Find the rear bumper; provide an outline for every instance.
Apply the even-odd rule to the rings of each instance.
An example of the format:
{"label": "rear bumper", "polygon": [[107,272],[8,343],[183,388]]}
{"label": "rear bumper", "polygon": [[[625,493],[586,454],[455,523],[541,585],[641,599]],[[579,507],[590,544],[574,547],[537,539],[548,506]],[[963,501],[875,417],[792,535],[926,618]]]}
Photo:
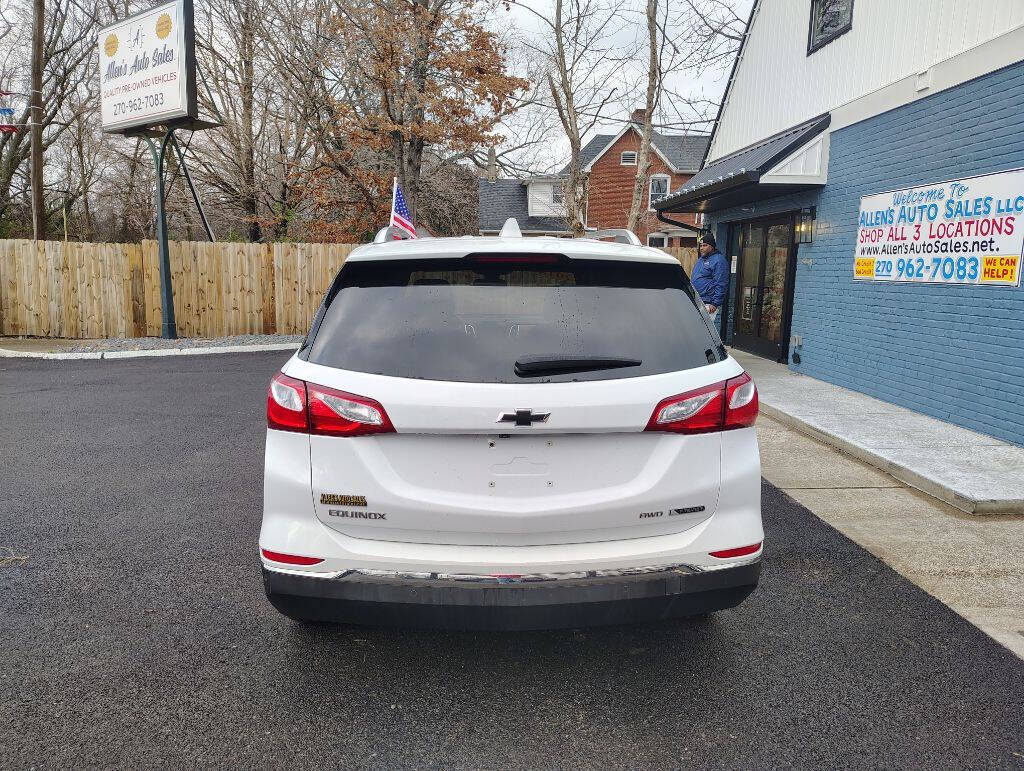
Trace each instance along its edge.
{"label": "rear bumper", "polygon": [[284,615],[297,619],[371,625],[470,630],[528,630],[644,622],[693,615],[734,607],[744,600],[758,584],[761,568],[760,561],[706,572],[682,567],[636,575],[502,583],[426,578],[392,578],[354,573],[338,576],[321,577],[262,568],[268,600]]}

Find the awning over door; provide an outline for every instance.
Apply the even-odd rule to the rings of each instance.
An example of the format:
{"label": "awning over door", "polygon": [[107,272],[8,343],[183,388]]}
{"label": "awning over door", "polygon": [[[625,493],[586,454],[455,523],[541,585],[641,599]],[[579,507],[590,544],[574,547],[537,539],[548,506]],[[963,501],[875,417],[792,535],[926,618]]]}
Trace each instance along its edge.
{"label": "awning over door", "polygon": [[659,213],[688,212],[708,212],[823,186],[827,180],[830,114],[826,113],[710,163],[677,191],[657,202],[654,207]]}

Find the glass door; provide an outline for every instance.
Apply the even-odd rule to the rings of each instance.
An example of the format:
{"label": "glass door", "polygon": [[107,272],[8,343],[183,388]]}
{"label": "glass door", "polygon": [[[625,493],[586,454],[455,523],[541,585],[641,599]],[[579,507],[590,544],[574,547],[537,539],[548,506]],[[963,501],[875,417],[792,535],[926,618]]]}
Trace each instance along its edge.
{"label": "glass door", "polygon": [[739,256],[737,274],[737,303],[734,330],[734,334],[748,336],[757,334],[758,326],[757,312],[758,306],[759,279],[762,266],[764,232],[763,228],[746,223],[740,226],[739,242]]}
{"label": "glass door", "polygon": [[733,340],[735,347],[782,361],[787,358],[789,326],[792,302],[792,265],[794,254],[792,216],[787,216],[742,223],[738,225],[737,297]]}

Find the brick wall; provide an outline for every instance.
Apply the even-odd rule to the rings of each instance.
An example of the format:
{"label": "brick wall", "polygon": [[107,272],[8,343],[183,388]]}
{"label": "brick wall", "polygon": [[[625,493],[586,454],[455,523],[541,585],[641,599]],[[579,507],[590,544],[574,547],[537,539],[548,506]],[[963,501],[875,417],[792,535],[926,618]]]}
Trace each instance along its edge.
{"label": "brick wall", "polygon": [[1024,444],[1024,288],[855,282],[852,278],[860,196],[1024,166],[1024,124],[1018,112],[1024,100],[1024,62],[832,133],[828,184],[820,191],[756,204],[752,210],[715,212],[718,237],[724,246],[728,221],[817,205],[817,226],[813,244],[798,247],[792,333],[802,336],[801,363],[790,368],[1015,443]]}
{"label": "brick wall", "polygon": [[[599,228],[626,228],[637,166],[621,166],[620,158],[623,151],[640,151],[640,134],[635,131],[628,131],[598,159],[591,170],[587,219],[588,226]],[[684,174],[673,174],[661,158],[651,149],[651,174],[667,174],[671,176],[670,191],[678,190],[692,175]],[[647,233],[664,231],[666,226],[658,220],[652,211],[645,214],[637,235],[645,244]],[[694,223],[693,215],[677,215],[672,218]],[[645,189],[644,206],[648,204],[648,195]],[[680,245],[673,241],[672,246]]]}

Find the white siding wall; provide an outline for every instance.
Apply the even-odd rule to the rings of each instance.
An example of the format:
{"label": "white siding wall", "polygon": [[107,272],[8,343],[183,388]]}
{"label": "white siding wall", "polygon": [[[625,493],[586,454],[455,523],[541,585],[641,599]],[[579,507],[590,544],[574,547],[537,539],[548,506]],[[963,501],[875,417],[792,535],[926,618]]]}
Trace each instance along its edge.
{"label": "white siding wall", "polygon": [[717,129],[707,160],[715,160],[777,132],[916,73],[1024,24],[1024,0],[855,0],[852,30],[807,57],[806,52],[811,0],[760,0],[758,11]]}

